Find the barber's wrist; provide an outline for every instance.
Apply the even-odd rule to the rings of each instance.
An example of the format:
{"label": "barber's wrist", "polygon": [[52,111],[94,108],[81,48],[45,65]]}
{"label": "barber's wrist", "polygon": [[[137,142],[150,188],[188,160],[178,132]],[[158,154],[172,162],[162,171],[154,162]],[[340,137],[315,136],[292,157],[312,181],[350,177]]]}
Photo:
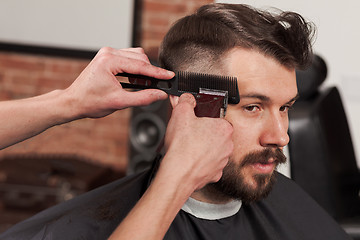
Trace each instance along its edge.
{"label": "barber's wrist", "polygon": [[169,161],[176,161],[176,163],[180,163],[178,160],[170,159],[176,156],[165,156],[163,159],[161,164],[157,173],[157,177],[163,179],[169,185],[178,192],[180,192],[186,199],[198,188],[197,184],[194,180],[193,174],[190,169],[186,169],[185,166],[170,164]]}
{"label": "barber's wrist", "polygon": [[79,107],[79,101],[71,92],[66,89],[62,90],[55,90],[49,93],[48,93],[51,98],[52,102],[50,106],[53,110],[54,125],[59,125],[79,119],[85,117],[80,108]]}

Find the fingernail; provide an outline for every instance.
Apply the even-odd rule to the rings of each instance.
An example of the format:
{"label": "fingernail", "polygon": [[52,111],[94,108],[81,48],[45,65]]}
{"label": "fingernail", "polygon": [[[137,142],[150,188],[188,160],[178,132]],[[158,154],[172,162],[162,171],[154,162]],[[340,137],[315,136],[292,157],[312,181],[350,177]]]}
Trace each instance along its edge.
{"label": "fingernail", "polygon": [[168,71],[167,69],[167,74],[170,76],[175,76],[175,73],[171,71]]}

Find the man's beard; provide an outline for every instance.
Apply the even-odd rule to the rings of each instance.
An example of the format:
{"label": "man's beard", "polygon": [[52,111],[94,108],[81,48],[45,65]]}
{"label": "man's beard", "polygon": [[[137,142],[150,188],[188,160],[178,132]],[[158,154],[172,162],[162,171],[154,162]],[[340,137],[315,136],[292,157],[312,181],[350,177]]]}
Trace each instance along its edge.
{"label": "man's beard", "polygon": [[237,164],[231,160],[223,170],[223,174],[221,178],[218,182],[208,184],[204,190],[213,196],[217,195],[217,198],[222,199],[231,198],[241,200],[246,203],[257,201],[266,197],[270,192],[276,180],[275,172],[268,174],[257,174],[250,176],[255,182],[256,186],[250,186],[245,179],[246,178],[242,173],[245,166],[258,163],[265,164],[269,163],[269,159],[273,159],[275,166],[286,162],[286,158],[281,149],[277,148],[275,151],[267,147],[265,150],[250,153],[246,155],[241,163]]}

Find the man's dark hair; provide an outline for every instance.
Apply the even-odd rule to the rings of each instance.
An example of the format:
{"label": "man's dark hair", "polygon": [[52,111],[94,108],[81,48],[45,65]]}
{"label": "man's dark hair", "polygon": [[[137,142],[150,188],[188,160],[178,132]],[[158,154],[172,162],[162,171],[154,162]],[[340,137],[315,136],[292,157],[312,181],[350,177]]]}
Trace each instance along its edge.
{"label": "man's dark hair", "polygon": [[293,12],[284,12],[280,11],[273,13],[256,9],[246,5],[238,4],[218,4],[205,5],[200,8],[193,14],[185,17],[176,22],[166,35],[160,47],[159,60],[162,67],[171,70],[181,70],[194,71],[213,72],[222,67],[222,57],[230,50],[236,47],[255,50],[260,52],[275,59],[281,64],[289,68],[303,69],[310,64],[312,57],[312,48],[311,44],[314,33],[313,25],[305,20],[302,16]]}

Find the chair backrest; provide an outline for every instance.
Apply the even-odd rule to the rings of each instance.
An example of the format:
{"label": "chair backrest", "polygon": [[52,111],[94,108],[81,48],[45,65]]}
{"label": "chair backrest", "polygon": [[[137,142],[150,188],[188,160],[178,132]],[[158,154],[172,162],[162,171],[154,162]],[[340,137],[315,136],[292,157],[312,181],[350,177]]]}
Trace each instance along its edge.
{"label": "chair backrest", "polygon": [[336,219],[346,218],[360,215],[360,201],[359,197],[360,181],[360,174],[357,165],[354,151],[346,116],[338,89],[334,86],[323,90],[318,89],[326,77],[326,64],[319,56],[315,56],[313,64],[308,70],[297,72],[297,79],[300,98],[289,115],[289,133],[290,137],[289,150],[291,162],[291,175],[294,181],[296,182],[306,191],[326,210]]}

